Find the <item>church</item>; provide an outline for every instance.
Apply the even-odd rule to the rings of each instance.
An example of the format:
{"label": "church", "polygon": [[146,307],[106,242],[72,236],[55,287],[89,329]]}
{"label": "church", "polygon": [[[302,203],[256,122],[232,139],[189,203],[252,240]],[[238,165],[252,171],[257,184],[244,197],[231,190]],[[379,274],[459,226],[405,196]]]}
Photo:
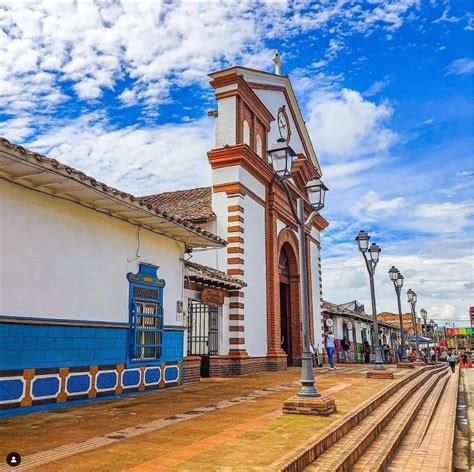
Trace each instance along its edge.
{"label": "church", "polygon": [[[207,154],[212,173],[212,186],[138,197],[112,188],[75,169],[4,140],[0,140],[1,214],[4,228],[1,233],[0,368],[0,415],[27,409],[31,411],[177,385],[210,376],[225,376],[279,370],[302,364],[301,272],[296,222],[291,209],[297,198],[302,198],[305,219],[312,213],[305,184],[323,175],[288,75],[281,75],[278,60],[274,74],[237,66],[209,74],[211,87],[215,90],[216,109],[208,113],[215,119],[215,145]],[[305,233],[307,286],[311,342],[322,347],[320,234],[329,224],[318,212]],[[292,172],[284,189],[269,163],[268,151],[278,139],[293,148]]]}

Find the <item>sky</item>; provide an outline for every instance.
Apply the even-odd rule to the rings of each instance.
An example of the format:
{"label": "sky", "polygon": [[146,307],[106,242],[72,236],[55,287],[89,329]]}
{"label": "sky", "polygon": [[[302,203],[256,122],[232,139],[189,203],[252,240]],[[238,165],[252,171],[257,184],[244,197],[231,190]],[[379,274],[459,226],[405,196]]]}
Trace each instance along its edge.
{"label": "sky", "polygon": [[207,73],[236,64],[273,72],[272,53],[278,47],[283,63],[283,73],[289,74],[323,171],[323,179],[330,189],[323,214],[331,225],[322,235],[323,297],[330,302],[342,303],[358,299],[370,313],[368,275],[353,238],[364,228],[383,249],[375,280],[378,311],[397,311],[395,293],[387,272],[395,264],[404,276],[403,309],[408,311],[405,289],[412,288],[418,295],[418,310],[424,307],[434,320],[468,326],[468,306],[474,306],[474,166],[473,151],[474,9],[471,0],[373,0],[361,1],[327,0],[317,2],[283,1],[251,2],[76,2],[0,2],[0,135],[15,143],[57,159],[115,187],[139,195],[210,185],[212,178],[205,153],[214,146],[214,121],[206,113],[216,107]]}

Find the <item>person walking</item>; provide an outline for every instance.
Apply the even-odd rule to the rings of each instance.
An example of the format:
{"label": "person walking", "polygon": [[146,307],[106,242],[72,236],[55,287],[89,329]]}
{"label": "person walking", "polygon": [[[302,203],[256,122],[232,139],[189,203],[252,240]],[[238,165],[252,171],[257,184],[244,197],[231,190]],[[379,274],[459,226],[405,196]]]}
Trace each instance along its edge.
{"label": "person walking", "polygon": [[431,361],[434,363],[436,362],[436,353],[433,347],[431,347],[430,352]]}
{"label": "person walking", "polygon": [[336,368],[333,356],[334,356],[335,348],[335,341],[334,336],[331,330],[330,330],[325,333],[326,343],[326,349],[330,366],[330,370],[335,370]]}
{"label": "person walking", "polygon": [[450,351],[449,354],[447,358],[447,360],[452,371],[453,374],[455,371],[456,360],[452,353]]}
{"label": "person walking", "polygon": [[369,344],[368,341],[364,341],[363,344],[364,362],[365,364],[369,364],[370,363],[370,359],[371,349]]}
{"label": "person walking", "polygon": [[404,347],[400,344],[397,349],[397,354],[398,362],[402,362],[404,350]]}
{"label": "person walking", "polygon": [[467,361],[466,368],[472,368],[472,357],[471,353],[467,353]]}
{"label": "person walking", "polygon": [[460,369],[461,367],[466,368],[467,362],[468,357],[466,352],[463,352],[462,357],[461,355],[462,362],[462,366],[460,362]]}
{"label": "person walking", "polygon": [[341,341],[341,346],[344,352],[345,362],[348,363],[349,363],[349,358],[350,342],[347,336],[344,336],[342,342]]}

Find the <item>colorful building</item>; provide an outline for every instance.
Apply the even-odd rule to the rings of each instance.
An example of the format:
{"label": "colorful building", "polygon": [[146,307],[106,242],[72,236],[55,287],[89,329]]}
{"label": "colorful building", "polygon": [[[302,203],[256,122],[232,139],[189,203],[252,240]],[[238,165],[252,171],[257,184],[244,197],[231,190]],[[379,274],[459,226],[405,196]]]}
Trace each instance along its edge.
{"label": "colorful building", "polygon": [[[368,341],[371,347],[371,357],[373,361],[375,351],[373,343],[373,320],[371,316],[365,313],[363,305],[356,301],[338,305],[323,300],[323,330],[331,329],[335,337],[336,357],[337,362],[364,363],[363,348],[363,342]],[[387,322],[379,321],[379,338],[382,344],[390,347],[394,354],[401,341],[400,333],[400,329]],[[342,347],[342,340],[346,336],[350,343],[350,347],[348,351],[344,351]],[[321,351],[325,352],[322,346],[315,346]]]}
{"label": "colorful building", "polygon": [[[388,323],[395,327],[400,327],[399,313],[383,312],[378,314],[378,320]],[[402,313],[402,317],[403,327],[409,336],[414,336],[414,331],[412,317],[412,313]],[[416,316],[417,332],[418,335],[422,335],[423,331],[423,320]]]}

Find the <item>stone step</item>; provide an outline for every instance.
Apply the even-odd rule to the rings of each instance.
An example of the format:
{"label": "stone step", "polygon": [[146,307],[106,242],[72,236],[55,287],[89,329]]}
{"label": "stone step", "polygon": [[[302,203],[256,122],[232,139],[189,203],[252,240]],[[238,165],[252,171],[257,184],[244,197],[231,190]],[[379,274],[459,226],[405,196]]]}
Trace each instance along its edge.
{"label": "stone step", "polygon": [[414,370],[404,375],[398,380],[385,387],[380,393],[366,401],[355,410],[346,414],[340,419],[326,428],[322,435],[318,434],[314,437],[306,441],[286,455],[282,456],[279,460],[272,464],[272,472],[276,470],[284,472],[294,472],[301,471],[327,450],[356,426],[366,417],[373,412],[402,388],[424,373],[431,371],[438,371],[445,366],[433,365]]}
{"label": "stone step", "polygon": [[406,470],[424,472],[451,472],[453,468],[453,452],[455,423],[458,388],[458,371],[454,374],[449,374],[448,380],[422,438],[418,434],[423,430],[425,419],[421,417],[416,419],[402,441],[387,470],[391,472],[397,472],[401,470]]}
{"label": "stone step", "polygon": [[308,466],[306,470],[323,472],[330,471],[348,471],[367,448],[407,401],[413,396],[413,392],[417,392],[427,385],[434,385],[440,376],[445,370],[445,366],[433,369],[423,369],[419,376],[411,377],[410,381],[405,384],[391,395],[388,399],[350,430],[331,447],[322,454],[318,456],[314,462]]}
{"label": "stone step", "polygon": [[439,400],[449,378],[447,371],[442,373],[437,374],[418,390],[403,406],[396,415],[367,449],[353,467],[353,471],[362,471],[373,472],[386,470],[407,432],[415,421],[417,422],[416,429],[417,431],[416,440],[420,441],[424,436]]}

